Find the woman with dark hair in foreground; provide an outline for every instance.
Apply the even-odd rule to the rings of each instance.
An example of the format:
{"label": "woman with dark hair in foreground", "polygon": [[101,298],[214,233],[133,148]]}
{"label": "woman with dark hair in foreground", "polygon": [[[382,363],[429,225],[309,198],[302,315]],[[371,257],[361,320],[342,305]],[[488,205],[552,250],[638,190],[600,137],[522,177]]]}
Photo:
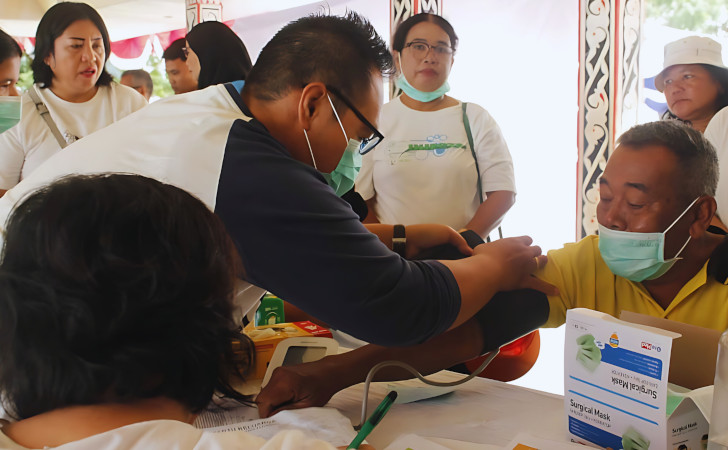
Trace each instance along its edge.
{"label": "woman with dark hair in foreground", "polygon": [[[137,175],[103,175],[65,178],[28,196],[14,211],[9,220],[0,271],[0,390],[3,409],[19,421],[0,427],[0,448],[16,449],[53,447],[89,449],[154,448],[334,448],[324,442],[307,438],[300,431],[278,433],[270,442],[243,432],[207,433],[190,425],[198,413],[206,407],[216,393],[240,400],[246,399],[231,388],[229,378],[240,378],[252,360],[252,345],[238,334],[230,315],[237,256],[220,220],[199,201],[183,190]],[[243,351],[233,353],[232,342]]]}

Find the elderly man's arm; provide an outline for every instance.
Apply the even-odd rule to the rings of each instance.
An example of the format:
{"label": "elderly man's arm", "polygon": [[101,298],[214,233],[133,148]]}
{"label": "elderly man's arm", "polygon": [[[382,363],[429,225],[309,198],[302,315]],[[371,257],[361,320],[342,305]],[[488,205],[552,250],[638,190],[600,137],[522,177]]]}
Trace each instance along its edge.
{"label": "elderly man's arm", "polygon": [[[324,405],[339,390],[364,381],[371,367],[382,361],[393,360],[406,362],[424,374],[429,374],[491,351],[537,328],[546,322],[549,312],[548,301],[543,293],[531,290],[500,292],[474,317],[459,327],[416,346],[391,348],[369,345],[343,354],[330,356],[316,362],[276,369],[269,383],[256,400],[262,417],[266,417],[280,410]],[[413,378],[410,373],[400,368],[390,367],[378,371],[375,380],[380,381]]]}

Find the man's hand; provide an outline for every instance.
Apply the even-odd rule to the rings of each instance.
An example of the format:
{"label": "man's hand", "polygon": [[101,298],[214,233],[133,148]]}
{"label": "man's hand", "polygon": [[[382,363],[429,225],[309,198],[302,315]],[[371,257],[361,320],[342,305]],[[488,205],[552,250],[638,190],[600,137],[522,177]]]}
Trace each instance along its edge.
{"label": "man's hand", "polygon": [[469,246],[465,240],[459,233],[449,226],[437,224],[418,224],[405,226],[406,238],[406,249],[405,247],[406,258],[412,258],[429,248],[444,244],[450,244],[456,247],[460,252],[466,256],[472,255],[473,251]]}
{"label": "man's hand", "polygon": [[256,399],[260,417],[264,418],[273,415],[282,410],[324,406],[329,400],[340,388],[334,380],[328,380],[326,374],[335,372],[326,370],[322,361],[291,366],[283,366],[275,369],[268,383],[258,395]]}
{"label": "man's hand", "polygon": [[491,258],[498,263],[500,274],[498,278],[500,283],[500,290],[505,291],[519,289],[533,289],[543,292],[548,295],[559,295],[556,287],[532,276],[533,273],[547,264],[548,259],[546,255],[541,255],[541,248],[537,246],[531,246],[532,240],[529,236],[519,236],[521,237],[505,238],[478,246],[474,249],[474,255],[483,255]]}

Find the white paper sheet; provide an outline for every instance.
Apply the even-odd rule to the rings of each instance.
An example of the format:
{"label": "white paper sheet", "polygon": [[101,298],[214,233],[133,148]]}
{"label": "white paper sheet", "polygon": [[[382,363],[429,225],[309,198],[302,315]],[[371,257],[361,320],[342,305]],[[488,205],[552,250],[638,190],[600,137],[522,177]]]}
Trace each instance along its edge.
{"label": "white paper sheet", "polygon": [[199,416],[194,424],[198,428],[202,428],[210,432],[243,431],[259,436],[265,439],[269,439],[277,433],[284,430],[298,429],[304,432],[308,436],[326,441],[335,446],[346,446],[352,441],[356,434],[349,419],[333,408],[306,408],[297,410],[283,411],[269,418],[260,419],[256,407],[240,406],[223,411],[206,411]]}

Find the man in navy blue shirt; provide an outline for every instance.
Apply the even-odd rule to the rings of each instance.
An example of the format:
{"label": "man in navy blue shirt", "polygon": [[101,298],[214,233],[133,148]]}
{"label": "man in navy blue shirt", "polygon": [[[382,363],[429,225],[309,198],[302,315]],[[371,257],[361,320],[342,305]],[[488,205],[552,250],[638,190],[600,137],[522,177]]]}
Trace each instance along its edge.
{"label": "man in navy blue shirt", "polygon": [[[66,148],[0,199],[0,219],[23,194],[68,173],[131,172],[154,178],[182,188],[196,195],[221,217],[238,250],[242,262],[239,276],[249,284],[248,296],[259,296],[266,289],[314,316],[361,339],[384,345],[413,345],[466,322],[498,291],[529,287],[549,290],[549,286],[529,275],[547,261],[527,237],[506,239],[470,250],[465,241],[451,228],[438,225],[412,225],[405,228],[382,224],[363,226],[347,203],[338,196],[352,187],[360,152],[369,150],[382,138],[376,127],[383,96],[382,79],[393,71],[392,59],[384,42],[365,19],[351,12],[347,17],[309,16],[288,24],[263,48],[240,94],[233,84],[219,85],[160,101]],[[450,242],[470,257],[457,261],[411,261],[407,259],[432,246]]]}

